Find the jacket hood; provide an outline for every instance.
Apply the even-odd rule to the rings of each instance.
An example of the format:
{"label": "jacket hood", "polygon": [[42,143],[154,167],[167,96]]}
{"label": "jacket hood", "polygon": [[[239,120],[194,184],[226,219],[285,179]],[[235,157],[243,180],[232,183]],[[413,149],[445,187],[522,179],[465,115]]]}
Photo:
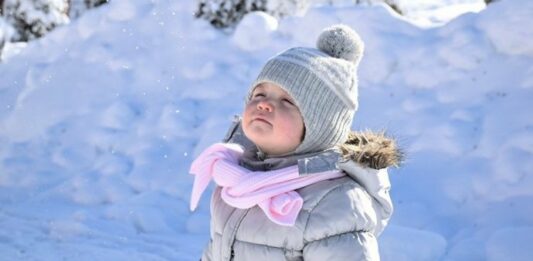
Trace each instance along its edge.
{"label": "jacket hood", "polygon": [[347,141],[343,144],[339,146],[340,151],[343,159],[353,161],[365,167],[376,169],[381,169],[393,166],[398,168],[403,160],[403,152],[398,147],[396,141],[392,138],[386,136],[384,132],[373,132],[369,131],[359,132],[353,131],[349,133]]}

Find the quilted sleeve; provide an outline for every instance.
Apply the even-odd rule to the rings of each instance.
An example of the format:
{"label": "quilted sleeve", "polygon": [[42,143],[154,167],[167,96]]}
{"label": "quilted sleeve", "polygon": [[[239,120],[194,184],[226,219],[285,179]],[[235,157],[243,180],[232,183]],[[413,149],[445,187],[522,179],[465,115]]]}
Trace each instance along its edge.
{"label": "quilted sleeve", "polygon": [[305,261],[326,260],[330,261],[369,260],[379,260],[379,253],[377,240],[374,234],[377,220],[377,215],[374,206],[372,198],[365,189],[355,182],[347,182],[329,191],[313,208],[310,212],[309,216],[304,232],[304,241],[303,258]]}

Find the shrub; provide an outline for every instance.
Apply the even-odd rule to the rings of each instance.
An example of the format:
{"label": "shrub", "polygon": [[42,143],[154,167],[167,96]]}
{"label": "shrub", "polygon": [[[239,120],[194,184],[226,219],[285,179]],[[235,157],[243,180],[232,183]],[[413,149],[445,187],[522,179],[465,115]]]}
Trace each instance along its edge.
{"label": "shrub", "polygon": [[245,14],[255,11],[263,11],[277,18],[298,13],[308,8],[308,0],[198,0],[198,8],[194,15],[198,18],[202,18],[207,20],[214,26],[218,28],[224,28],[233,27],[243,18]]}
{"label": "shrub", "polygon": [[3,15],[6,21],[15,28],[15,35],[13,38],[14,41],[26,41],[41,37],[42,36],[57,26],[68,23],[69,19],[67,15],[68,7],[68,0],[3,0]]}

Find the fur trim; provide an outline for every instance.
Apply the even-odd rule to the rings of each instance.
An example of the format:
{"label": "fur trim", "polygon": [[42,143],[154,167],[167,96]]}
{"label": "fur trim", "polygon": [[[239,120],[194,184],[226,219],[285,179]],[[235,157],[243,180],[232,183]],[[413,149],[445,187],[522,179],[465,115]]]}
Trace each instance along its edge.
{"label": "fur trim", "polygon": [[385,136],[385,132],[375,133],[367,131],[365,132],[355,132],[353,131],[349,133],[347,141],[339,147],[345,160],[352,160],[364,166],[375,169],[380,169],[392,166],[398,167],[401,163],[403,159],[403,152],[398,147],[394,139]]}

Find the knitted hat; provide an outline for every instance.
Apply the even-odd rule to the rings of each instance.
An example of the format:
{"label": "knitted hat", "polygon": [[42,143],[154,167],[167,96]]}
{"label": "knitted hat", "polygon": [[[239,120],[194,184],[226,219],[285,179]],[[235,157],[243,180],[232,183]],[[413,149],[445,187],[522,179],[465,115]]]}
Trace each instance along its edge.
{"label": "knitted hat", "polygon": [[291,48],[269,59],[253,84],[248,95],[248,101],[255,87],[261,83],[268,82],[276,84],[285,90],[295,101],[302,115],[305,128],[305,135],[302,142],[292,154],[298,154],[319,151],[330,148],[345,141],[351,126],[354,114],[358,107],[357,67],[362,57],[364,45],[358,34],[346,25],[335,25],[324,30],[317,39],[317,49],[301,47]]}

